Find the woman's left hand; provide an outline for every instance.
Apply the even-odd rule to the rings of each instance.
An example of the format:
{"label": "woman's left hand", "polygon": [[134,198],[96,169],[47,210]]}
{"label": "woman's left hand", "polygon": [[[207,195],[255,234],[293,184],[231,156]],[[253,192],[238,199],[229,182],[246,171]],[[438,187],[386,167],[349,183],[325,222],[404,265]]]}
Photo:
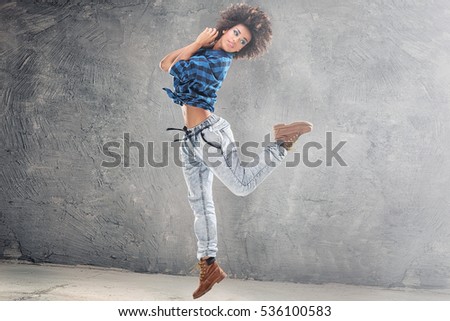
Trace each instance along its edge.
{"label": "woman's left hand", "polygon": [[195,42],[199,44],[202,48],[203,47],[210,45],[216,38],[218,34],[218,32],[216,28],[208,28],[208,27],[201,33],[200,33]]}

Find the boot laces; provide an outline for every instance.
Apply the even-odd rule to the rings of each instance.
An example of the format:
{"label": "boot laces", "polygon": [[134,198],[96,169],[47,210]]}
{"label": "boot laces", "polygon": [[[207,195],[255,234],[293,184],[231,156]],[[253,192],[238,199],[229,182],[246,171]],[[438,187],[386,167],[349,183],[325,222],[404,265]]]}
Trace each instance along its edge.
{"label": "boot laces", "polygon": [[206,274],[207,266],[207,262],[202,260],[200,261],[194,265],[191,271],[192,272],[196,270],[200,270],[200,280],[201,282],[204,278]]}
{"label": "boot laces", "polygon": [[198,264],[198,266],[200,270],[200,280],[202,281],[204,278],[206,274],[207,266],[207,265],[206,261],[200,261]]}

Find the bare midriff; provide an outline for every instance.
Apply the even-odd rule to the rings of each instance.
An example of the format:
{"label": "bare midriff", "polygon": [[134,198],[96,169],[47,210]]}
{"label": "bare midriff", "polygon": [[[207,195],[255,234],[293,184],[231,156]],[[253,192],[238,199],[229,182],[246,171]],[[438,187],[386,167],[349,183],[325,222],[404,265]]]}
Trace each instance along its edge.
{"label": "bare midriff", "polygon": [[187,128],[192,128],[201,123],[208,118],[211,114],[211,112],[205,109],[193,106],[187,105],[186,104],[182,106],[182,108],[183,116],[185,124]]}

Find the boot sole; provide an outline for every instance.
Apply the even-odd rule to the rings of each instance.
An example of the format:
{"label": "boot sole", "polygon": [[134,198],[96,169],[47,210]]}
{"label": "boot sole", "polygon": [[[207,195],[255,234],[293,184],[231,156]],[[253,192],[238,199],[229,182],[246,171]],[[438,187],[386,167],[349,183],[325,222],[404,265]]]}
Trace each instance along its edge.
{"label": "boot sole", "polygon": [[298,121],[300,122],[295,122],[288,125],[284,124],[285,123],[281,124],[282,123],[274,125],[273,128],[274,130],[278,130],[279,129],[286,126],[297,126],[299,125],[303,127],[308,127],[312,128],[313,126],[313,124],[309,122],[305,121]]}
{"label": "boot sole", "polygon": [[[286,127],[297,127],[298,132],[298,136],[297,137],[294,141],[289,143],[294,143],[298,138],[300,136],[307,133],[311,132],[313,127],[313,124],[309,122],[305,121],[298,121],[300,122],[295,122],[287,125],[285,124],[277,124],[273,126],[273,130],[275,138],[277,137],[279,131],[283,129],[286,129]],[[289,151],[292,147],[292,146],[287,148]]]}

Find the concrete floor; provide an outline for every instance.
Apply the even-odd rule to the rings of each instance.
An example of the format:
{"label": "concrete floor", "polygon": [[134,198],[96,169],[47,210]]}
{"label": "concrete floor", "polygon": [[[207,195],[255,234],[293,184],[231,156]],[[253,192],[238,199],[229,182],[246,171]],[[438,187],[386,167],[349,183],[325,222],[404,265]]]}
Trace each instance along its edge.
{"label": "concrete floor", "polygon": [[[49,300],[102,301],[106,300],[117,301],[151,301],[192,300],[191,294],[196,287],[198,281],[196,277],[136,273],[115,269],[109,269],[86,266],[72,266],[45,264],[35,264],[13,261],[0,261],[0,300],[4,301],[21,300]],[[437,301],[450,300],[450,289],[428,290],[397,288],[386,289],[377,287],[357,286],[334,284],[315,285],[272,282],[250,281],[231,279],[225,279],[199,300],[236,301],[256,301],[263,300],[267,301],[290,300],[303,301],[307,300],[322,301],[338,301],[347,300],[351,301],[368,300],[372,301],[389,300],[404,300]]]}

